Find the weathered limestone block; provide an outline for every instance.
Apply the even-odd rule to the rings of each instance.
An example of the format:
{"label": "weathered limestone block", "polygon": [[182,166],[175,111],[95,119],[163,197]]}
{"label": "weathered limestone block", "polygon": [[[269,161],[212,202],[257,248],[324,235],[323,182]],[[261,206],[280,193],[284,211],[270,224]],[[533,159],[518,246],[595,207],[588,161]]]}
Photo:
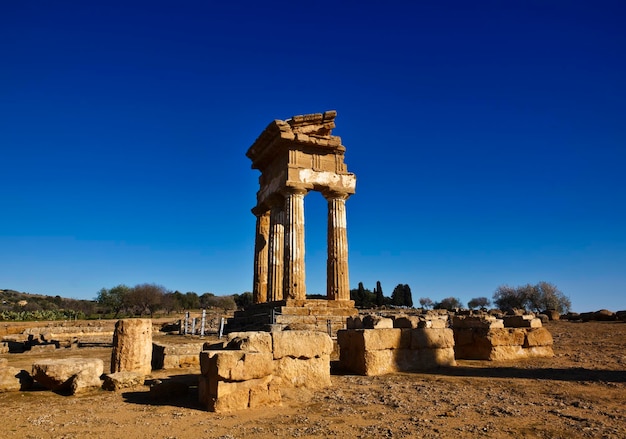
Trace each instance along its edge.
{"label": "weathered limestone block", "polygon": [[413,316],[401,315],[395,317],[393,321],[394,328],[417,328],[420,320],[419,316]]}
{"label": "weathered limestone block", "polygon": [[250,332],[236,332],[228,334],[228,342],[225,349],[231,349],[242,350],[250,352],[266,352],[264,353],[272,352],[273,347],[272,336],[269,332],[263,332],[252,331]]}
{"label": "weathered limestone block", "polygon": [[491,329],[487,332],[486,337],[487,341],[493,346],[520,346],[520,347],[524,344],[524,340],[526,332],[523,328],[504,328],[502,329]]}
{"label": "weathered limestone block", "polygon": [[413,371],[424,370],[436,367],[455,365],[454,354],[454,338],[452,330],[447,328],[435,329],[420,328],[410,329],[388,329],[342,330],[337,333],[337,338],[340,349],[340,363],[344,369],[355,373],[369,376],[378,375],[402,371]]}
{"label": "weathered limestone block", "polygon": [[34,379],[48,389],[56,391],[69,391],[74,394],[87,390],[101,387],[101,382],[100,377],[103,372],[104,365],[102,359],[70,358],[64,359],[53,359],[41,360],[33,363],[32,370],[32,375]]}
{"label": "weathered limestone block", "polygon": [[274,359],[279,359],[287,356],[297,358],[312,358],[331,354],[333,350],[333,344],[332,340],[326,333],[314,331],[282,331],[271,333],[273,341],[273,353]]}
{"label": "weathered limestone block", "polygon": [[145,376],[143,374],[135,372],[123,371],[125,372],[118,372],[104,375],[102,387],[104,390],[115,391],[139,386],[144,384],[144,380]]}
{"label": "weathered limestone block", "polygon": [[262,378],[237,382],[213,381],[209,377],[208,384],[202,384],[206,389],[200,392],[201,396],[205,398],[202,402],[210,411],[219,412],[228,412],[250,408],[277,406],[281,404],[281,396],[279,388],[280,384],[280,379],[270,375]]}
{"label": "weathered limestone block", "polygon": [[204,351],[200,353],[200,363],[202,375],[212,377],[218,380],[225,381],[242,381],[256,379],[268,376],[272,374],[274,369],[273,357],[271,353],[261,352],[250,352],[230,350],[223,351]]}
{"label": "weathered limestone block", "polygon": [[519,345],[500,345],[498,346],[493,346],[490,351],[487,360],[494,361],[499,361],[514,360],[523,358],[526,356],[523,348]]}
{"label": "weathered limestone block", "polygon": [[152,355],[151,366],[153,370],[160,369],[167,369],[183,367],[191,367],[199,365],[199,354],[203,349],[204,343],[199,343],[175,344],[153,343],[152,348]]}
{"label": "weathered limestone block", "polygon": [[354,352],[361,352],[373,350],[400,349],[409,349],[411,342],[411,329],[391,328],[383,329],[342,330],[337,332],[338,342],[342,350],[345,348]]}
{"label": "weathered limestone block", "polygon": [[151,319],[124,319],[116,322],[113,340],[113,347],[111,361],[111,373],[123,371],[130,371],[142,373],[146,375],[151,374],[152,350],[152,324]]}
{"label": "weathered limestone block", "polygon": [[363,328],[368,329],[376,329],[393,328],[393,320],[390,318],[386,318],[374,315],[367,315],[362,318]]}
{"label": "weathered limestone block", "polygon": [[331,385],[330,374],[330,357],[327,353],[319,357],[305,359],[301,359],[290,357],[285,357],[275,360],[275,375],[281,378],[283,385],[291,387],[302,387],[310,389],[315,389],[327,387]]}
{"label": "weathered limestone block", "polygon": [[[17,391],[30,389],[33,383],[33,379],[27,371],[17,368],[8,366],[5,364],[0,363],[0,393],[5,392]],[[6,359],[0,359],[1,361]]]}
{"label": "weathered limestone block", "polygon": [[454,337],[452,329],[445,328],[445,329],[419,328],[411,330],[411,349],[428,349],[447,348],[454,347]]}
{"label": "weathered limestone block", "polygon": [[535,346],[526,348],[523,349],[525,356],[535,358],[543,358],[541,357],[549,358],[554,357],[554,354],[552,346]]}
{"label": "weathered limestone block", "polygon": [[454,346],[446,347],[431,349],[423,349],[419,350],[419,361],[415,370],[426,370],[441,367],[447,367],[456,366]]}
{"label": "weathered limestone block", "polygon": [[[454,333],[456,359],[474,359],[498,361],[507,360],[513,360],[531,357],[548,357],[553,356],[552,347],[552,336],[546,328],[497,328],[491,329],[471,328],[455,328]],[[530,322],[532,318],[524,320]]]}
{"label": "weathered limestone block", "polygon": [[542,346],[553,346],[553,338],[549,331],[545,328],[534,328],[526,331],[523,346],[524,348]]}

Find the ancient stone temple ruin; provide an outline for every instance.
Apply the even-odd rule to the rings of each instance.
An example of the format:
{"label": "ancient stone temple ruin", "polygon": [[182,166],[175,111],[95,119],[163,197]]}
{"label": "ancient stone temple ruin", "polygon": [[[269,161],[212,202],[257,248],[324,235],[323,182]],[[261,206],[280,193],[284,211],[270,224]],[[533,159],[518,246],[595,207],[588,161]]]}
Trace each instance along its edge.
{"label": "ancient stone temple ruin", "polygon": [[[277,317],[266,323],[289,325],[314,329],[330,320],[333,325],[343,327],[347,316],[357,314],[350,296],[348,265],[348,252],[345,202],[355,192],[356,176],[348,171],[344,159],[345,149],[340,138],[332,135],[336,111],[292,117],[284,121],[276,120],[270,123],[245,154],[252,160],[252,168],[261,172],[257,203],[252,211],[256,217],[256,235],[254,261],[253,295],[256,306],[239,313],[229,323],[230,330],[251,329],[254,325],[252,317],[270,309],[277,310]],[[327,268],[327,300],[306,300],[304,198],[309,191],[319,191],[328,201]]]}

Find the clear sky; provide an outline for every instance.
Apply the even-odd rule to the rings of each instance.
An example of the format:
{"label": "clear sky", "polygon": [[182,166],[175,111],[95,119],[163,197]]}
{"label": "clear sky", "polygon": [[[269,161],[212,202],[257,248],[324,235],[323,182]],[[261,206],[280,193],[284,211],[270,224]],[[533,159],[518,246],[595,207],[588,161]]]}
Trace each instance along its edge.
{"label": "clear sky", "polygon": [[[172,290],[232,294],[252,290],[255,219],[250,210],[255,204],[259,176],[244,153],[271,120],[334,109],[338,111],[334,133],[344,140],[347,168],[357,176],[357,193],[347,201],[351,287],[361,282],[372,290],[379,279],[387,296],[398,283],[409,284],[417,299],[491,297],[497,286],[550,281],[572,299],[573,310],[626,309],[626,9],[625,1],[352,1],[348,2],[62,1],[2,1],[0,12],[0,288],[77,298],[94,298],[100,288],[119,284],[158,283]],[[316,192],[305,198],[307,293],[325,293],[326,201]]]}

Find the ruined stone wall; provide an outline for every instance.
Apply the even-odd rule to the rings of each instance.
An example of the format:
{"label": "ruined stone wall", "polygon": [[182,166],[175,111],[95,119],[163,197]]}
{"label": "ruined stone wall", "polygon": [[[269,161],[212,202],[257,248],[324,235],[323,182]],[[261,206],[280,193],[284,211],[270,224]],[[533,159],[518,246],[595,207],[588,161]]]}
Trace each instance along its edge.
{"label": "ruined stone wall", "polygon": [[552,348],[553,340],[549,331],[542,326],[541,320],[530,315],[522,316],[505,316],[502,320],[491,316],[455,316],[452,321],[455,343],[455,354],[457,359],[488,360],[500,361],[505,360],[514,360],[531,357],[550,357],[554,355]]}
{"label": "ruined stone wall", "polygon": [[281,405],[281,389],[290,388],[315,389],[330,386],[330,357],[333,347],[332,340],[324,333],[312,331],[279,331],[275,332],[253,332],[231,333],[227,342],[206,346],[209,349],[200,353],[201,376],[199,383],[199,400],[209,411],[226,412],[251,408]]}
{"label": "ruined stone wall", "polygon": [[340,366],[347,371],[358,374],[370,376],[397,372],[425,370],[443,366],[452,366],[456,364],[454,354],[454,339],[452,330],[446,327],[445,319],[429,320],[405,316],[393,319],[373,316],[350,318],[348,329],[337,332],[337,336],[340,352]]}

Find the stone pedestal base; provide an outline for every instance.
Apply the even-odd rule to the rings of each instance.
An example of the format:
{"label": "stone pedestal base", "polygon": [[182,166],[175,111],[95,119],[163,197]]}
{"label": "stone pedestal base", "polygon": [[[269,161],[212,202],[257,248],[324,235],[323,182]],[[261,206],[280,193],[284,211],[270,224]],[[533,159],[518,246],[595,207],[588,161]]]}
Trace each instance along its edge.
{"label": "stone pedestal base", "polygon": [[248,331],[304,330],[310,330],[330,333],[331,336],[335,336],[337,331],[346,328],[346,322],[349,317],[357,316],[358,312],[352,300],[341,301],[335,300],[313,299],[301,300],[289,299],[287,300],[268,302],[251,305],[240,311],[236,311],[233,318],[228,319],[225,329],[225,333]]}

